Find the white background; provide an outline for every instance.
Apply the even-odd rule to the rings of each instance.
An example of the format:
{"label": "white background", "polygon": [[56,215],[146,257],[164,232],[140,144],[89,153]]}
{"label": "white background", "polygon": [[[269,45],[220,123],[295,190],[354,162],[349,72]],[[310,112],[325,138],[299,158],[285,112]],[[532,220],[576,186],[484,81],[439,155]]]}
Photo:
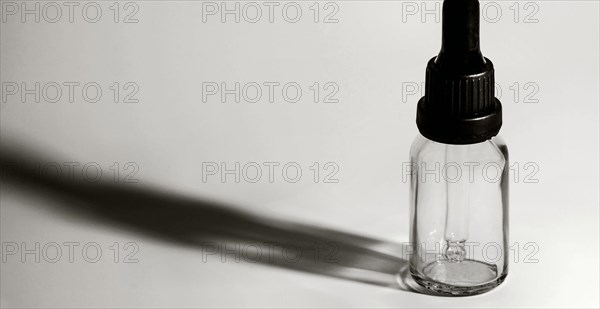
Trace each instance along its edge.
{"label": "white background", "polygon": [[[281,9],[285,2],[274,8],[273,22],[269,22],[267,6],[258,1],[264,12],[258,23],[236,22],[231,14],[223,23],[219,15],[203,17],[201,1],[137,1],[127,8],[120,2],[119,23],[114,23],[113,1],[97,1],[103,12],[96,24],[82,19],[83,2],[78,2],[72,24],[62,1],[63,15],[55,24],[43,19],[55,17],[51,10],[36,23],[32,14],[23,23],[18,15],[7,15],[1,24],[1,82],[28,85],[71,82],[97,82],[104,92],[98,103],[88,103],[76,90],[74,103],[68,102],[66,89],[58,103],[35,102],[34,96],[9,96],[0,105],[2,150],[17,142],[56,162],[99,163],[108,182],[113,178],[112,163],[136,163],[138,184],[117,184],[129,188],[150,188],[192,198],[216,200],[250,212],[265,222],[284,219],[283,231],[298,229],[352,243],[363,238],[367,249],[399,256],[402,242],[408,242],[408,187],[401,172],[412,141],[416,135],[415,108],[420,95],[412,91],[424,81],[426,62],[440,50],[441,34],[440,12],[421,16],[422,9],[435,9],[435,2],[355,1],[319,2],[319,22],[314,21],[313,1],[297,2],[303,13],[296,24],[284,20]],[[356,307],[598,307],[599,211],[599,2],[581,1],[487,1],[481,27],[482,52],[495,63],[499,99],[504,107],[504,125],[500,134],[508,142],[513,179],[510,184],[510,242],[520,249],[510,265],[507,282],[490,293],[470,298],[452,298],[423,295],[394,284],[384,285],[363,283],[381,275],[350,269],[334,276],[313,267],[303,271],[263,263],[235,262],[231,256],[206,256],[201,247],[176,244],[133,229],[121,228],[67,211],[56,211],[57,206],[77,207],[89,202],[2,182],[1,198],[1,243],[47,244],[53,242],[98,243],[104,254],[98,263],[88,263],[79,254],[71,264],[64,252],[57,264],[9,255],[1,265],[0,293],[3,307]],[[269,104],[265,87],[259,103],[235,102],[230,94],[222,104],[218,95],[202,100],[202,83],[233,83],[297,82],[304,91],[298,103],[287,103],[278,91]],[[280,169],[271,184],[264,169],[260,182],[235,181],[230,174],[223,183],[218,174],[203,180],[202,162],[225,162],[228,168],[252,162],[298,163],[303,173],[297,184],[283,179]],[[136,242],[138,264],[114,263],[110,245]],[[124,89],[116,104],[109,86],[116,82],[137,84],[136,103],[123,103]],[[310,86],[316,82],[337,84],[336,103],[324,103],[325,89],[315,104]],[[337,165],[336,183],[324,183],[324,163]],[[534,243],[539,250],[527,261],[526,243]],[[137,6],[136,23],[121,22]],[[322,23],[335,6],[337,23]],[[314,182],[313,162],[320,163],[319,181]]]}

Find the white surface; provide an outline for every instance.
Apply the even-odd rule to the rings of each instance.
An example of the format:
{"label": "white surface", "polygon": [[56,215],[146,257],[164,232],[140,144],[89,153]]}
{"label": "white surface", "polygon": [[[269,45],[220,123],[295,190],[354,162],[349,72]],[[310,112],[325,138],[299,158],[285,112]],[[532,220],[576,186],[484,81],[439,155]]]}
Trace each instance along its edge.
{"label": "white surface", "polygon": [[[112,23],[111,2],[98,2],[105,13],[99,23],[62,20],[57,23],[22,23],[14,16],[1,23],[1,82],[99,82],[105,92],[101,101],[92,105],[79,98],[73,103],[21,102],[13,97],[0,105],[2,142],[10,138],[55,156],[55,161],[99,162],[109,180],[111,162],[135,162],[139,167],[137,187],[152,186],[178,194],[219,200],[256,214],[363,236],[389,245],[408,241],[408,185],[402,181],[402,162],[408,161],[408,150],[416,133],[415,108],[419,95],[412,95],[403,103],[402,83],[422,83],[427,61],[439,51],[442,26],[430,15],[424,23],[415,15],[402,22],[403,1],[340,1],[336,24],[313,23],[310,2],[298,2],[305,12],[299,23],[287,23],[277,14],[274,21],[222,23],[215,17],[202,22],[202,4],[189,1],[139,1],[138,24]],[[510,8],[515,2],[497,2],[504,12],[498,23],[482,22],[482,52],[493,61],[504,107],[504,125],[501,134],[508,143],[511,162],[519,163],[520,177],[511,183],[510,243],[538,243],[537,263],[523,263],[525,252],[510,265],[508,279],[498,290],[471,298],[442,298],[259,263],[222,263],[217,256],[203,262],[201,250],[158,240],[142,233],[117,229],[103,223],[53,211],[53,206],[82,203],[2,183],[1,197],[1,241],[5,243],[97,242],[106,254],[97,264],[62,257],[58,263],[24,262],[10,255],[1,265],[0,293],[3,307],[358,307],[599,307],[599,210],[599,3],[595,1],[535,1],[538,23],[522,23],[528,12],[521,1],[518,24]],[[299,82],[305,92],[298,104],[285,103],[280,97],[273,103],[202,102],[202,82]],[[299,183],[288,183],[279,176],[275,181],[241,182],[202,181],[202,162],[280,162],[298,162],[304,173]],[[139,85],[138,104],[112,103],[109,84],[133,82]],[[137,242],[140,250],[135,264],[113,263],[108,247],[115,243]],[[337,104],[313,103],[309,86],[316,82],[338,84]],[[339,183],[312,182],[312,163],[337,163]],[[525,183],[525,162],[539,165],[538,183]],[[523,103],[529,81],[539,86],[538,103]],[[519,103],[513,103],[510,85],[520,83]]]}

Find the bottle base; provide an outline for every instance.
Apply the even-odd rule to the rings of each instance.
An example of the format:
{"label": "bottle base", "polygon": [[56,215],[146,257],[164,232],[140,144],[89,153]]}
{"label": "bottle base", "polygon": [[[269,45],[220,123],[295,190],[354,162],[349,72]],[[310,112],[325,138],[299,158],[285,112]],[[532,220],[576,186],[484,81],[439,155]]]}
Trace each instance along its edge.
{"label": "bottle base", "polygon": [[[440,261],[434,262],[424,268],[428,277],[425,277],[417,272],[411,267],[410,272],[411,276],[417,284],[432,292],[454,296],[470,296],[484,293],[489,291],[501,284],[507,276],[507,272],[502,273],[499,277],[490,264],[477,261],[468,260],[458,263],[449,263],[445,261]],[[454,269],[458,270],[460,264],[462,269],[461,273],[465,275],[472,275],[475,273],[479,273],[481,277],[477,278],[470,277],[468,281],[463,278],[459,278],[452,275],[459,273]],[[482,270],[485,268],[488,272],[473,272],[467,271],[477,269]]]}

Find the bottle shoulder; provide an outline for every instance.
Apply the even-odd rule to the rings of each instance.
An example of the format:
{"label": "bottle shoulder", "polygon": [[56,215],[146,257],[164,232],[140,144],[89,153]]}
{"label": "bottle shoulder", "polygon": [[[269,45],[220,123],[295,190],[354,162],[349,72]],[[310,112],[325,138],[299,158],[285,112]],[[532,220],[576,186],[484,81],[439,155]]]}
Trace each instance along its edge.
{"label": "bottle shoulder", "polygon": [[496,162],[503,165],[508,161],[508,148],[504,140],[498,136],[480,143],[463,145],[445,144],[430,140],[419,134],[413,142],[411,146],[410,155],[411,161],[415,161],[444,160],[438,155],[450,153],[463,153],[462,157],[471,161],[483,163],[488,162]]}
{"label": "bottle shoulder", "polygon": [[509,159],[509,153],[507,144],[503,138],[499,136],[496,136],[489,140],[500,152],[503,156],[508,163]]}

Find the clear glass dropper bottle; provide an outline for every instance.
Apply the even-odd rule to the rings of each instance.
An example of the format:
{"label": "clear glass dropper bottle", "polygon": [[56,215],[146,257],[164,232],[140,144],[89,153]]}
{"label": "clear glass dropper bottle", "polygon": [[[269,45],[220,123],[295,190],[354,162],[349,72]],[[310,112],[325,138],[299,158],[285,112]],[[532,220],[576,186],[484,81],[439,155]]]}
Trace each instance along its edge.
{"label": "clear glass dropper bottle", "polygon": [[478,0],[445,0],[443,6],[443,22],[442,47],[439,55],[429,61],[426,71],[426,94],[419,102],[417,110],[417,125],[421,134],[413,143],[410,154],[413,171],[411,179],[411,222],[410,239],[413,250],[410,260],[410,273],[417,283],[432,291],[459,296],[483,293],[499,285],[506,278],[508,267],[508,152],[505,144],[497,135],[502,124],[502,104],[494,97],[494,70],[492,62],[481,54],[479,40],[479,29],[480,9]]}

